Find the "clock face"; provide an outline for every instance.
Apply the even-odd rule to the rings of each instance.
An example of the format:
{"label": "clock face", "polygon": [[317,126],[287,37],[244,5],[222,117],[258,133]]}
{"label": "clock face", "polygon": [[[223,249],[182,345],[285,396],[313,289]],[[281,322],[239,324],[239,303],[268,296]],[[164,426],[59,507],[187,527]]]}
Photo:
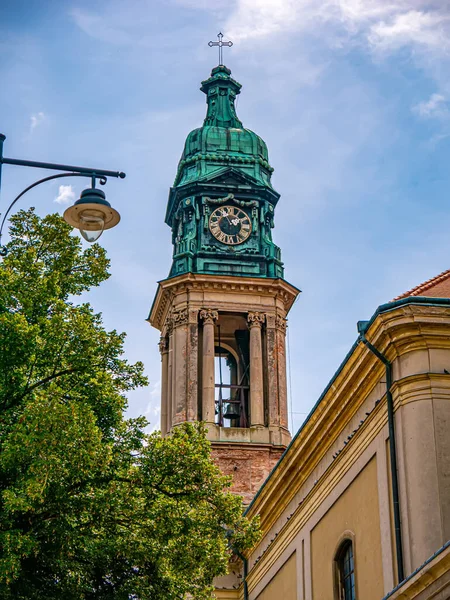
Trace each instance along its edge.
{"label": "clock face", "polygon": [[242,243],[250,236],[252,228],[250,219],[246,212],[236,207],[230,206],[222,206],[215,209],[212,213],[209,220],[209,227],[212,234],[216,239],[225,244],[234,245]]}

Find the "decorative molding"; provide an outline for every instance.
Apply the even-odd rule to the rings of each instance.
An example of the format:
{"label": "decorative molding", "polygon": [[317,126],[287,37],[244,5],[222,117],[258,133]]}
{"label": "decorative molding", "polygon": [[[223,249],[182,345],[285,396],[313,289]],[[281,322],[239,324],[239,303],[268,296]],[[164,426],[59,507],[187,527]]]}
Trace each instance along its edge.
{"label": "decorative molding", "polygon": [[236,599],[237,600],[241,597],[239,589],[232,589],[234,590],[224,588],[222,589],[217,589],[217,587],[214,591],[214,597],[218,600],[232,600]]}
{"label": "decorative molding", "polygon": [[281,331],[285,333],[287,328],[287,319],[285,318],[280,315],[276,315],[275,322],[275,327]]}
{"label": "decorative molding", "polygon": [[198,324],[198,320],[199,310],[190,308],[189,310],[189,314],[188,318],[189,324]]}
{"label": "decorative molding", "polygon": [[276,315],[274,314],[266,313],[266,324],[268,329],[274,329],[276,326]]}
{"label": "decorative molding", "polygon": [[188,310],[187,308],[181,308],[183,309],[174,310],[172,313],[170,319],[171,317],[172,324],[174,328],[187,324],[189,319]]}
{"label": "decorative molding", "polygon": [[236,199],[233,193],[229,193],[226,197],[214,199],[209,197],[204,198],[205,202],[210,205],[221,205],[229,201],[231,201],[239,206],[244,207],[258,207],[259,203],[255,200],[248,201]]}
{"label": "decorative molding", "polygon": [[[432,557],[405,579],[403,583],[394,588],[386,597],[390,600],[417,600],[424,597],[431,598],[438,598],[437,593],[447,592],[450,588],[450,583],[446,577],[450,569],[450,548],[446,543],[442,548],[435,553]],[[429,592],[425,595],[420,594],[426,590]],[[440,593],[440,598],[445,598]],[[438,586],[432,586],[438,582]]]}
{"label": "decorative molding", "polygon": [[214,323],[214,321],[218,319],[218,312],[217,310],[209,309],[204,309],[200,310],[200,319],[205,323]]}
{"label": "decorative molding", "polygon": [[172,334],[173,330],[173,322],[171,317],[171,313],[169,313],[166,318],[162,329],[162,336],[164,336],[168,337]]}
{"label": "decorative molding", "polygon": [[287,326],[287,319],[279,314],[274,314],[266,313],[266,321],[268,329],[277,329],[284,333],[286,332]]}
{"label": "decorative molding", "polygon": [[233,193],[229,193],[226,197],[221,198],[213,199],[209,197],[205,197],[204,199],[207,204],[218,205],[224,204],[225,202],[234,200],[234,195]]}
{"label": "decorative molding", "polygon": [[162,354],[168,351],[169,347],[169,341],[167,336],[163,335],[162,335],[158,344],[160,353]]}
{"label": "decorative molding", "polygon": [[258,312],[249,312],[248,315],[247,319],[249,323],[249,327],[257,326],[260,327],[264,324],[266,319],[266,315],[264,313]]}

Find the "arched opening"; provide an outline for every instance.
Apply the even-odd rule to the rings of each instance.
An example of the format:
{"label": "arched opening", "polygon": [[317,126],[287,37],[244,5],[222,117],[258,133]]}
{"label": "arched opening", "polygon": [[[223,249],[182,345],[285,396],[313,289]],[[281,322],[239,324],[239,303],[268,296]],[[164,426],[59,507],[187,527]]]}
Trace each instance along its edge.
{"label": "arched opening", "polygon": [[237,364],[235,358],[231,352],[222,346],[215,346],[215,362],[216,384],[215,390],[216,410],[216,423],[225,427],[239,427],[240,417],[240,405],[239,398],[236,397],[235,390],[232,386],[236,385],[237,381]]}
{"label": "arched opening", "polygon": [[217,325],[215,339],[215,397],[216,413],[215,422],[222,427],[249,427],[248,410],[249,383],[248,378],[248,335],[246,330],[235,330],[233,320],[224,318],[221,323]]}
{"label": "arched opening", "polygon": [[337,600],[356,600],[355,585],[354,552],[352,540],[346,538],[340,546],[335,558],[336,564],[337,585],[338,593]]}

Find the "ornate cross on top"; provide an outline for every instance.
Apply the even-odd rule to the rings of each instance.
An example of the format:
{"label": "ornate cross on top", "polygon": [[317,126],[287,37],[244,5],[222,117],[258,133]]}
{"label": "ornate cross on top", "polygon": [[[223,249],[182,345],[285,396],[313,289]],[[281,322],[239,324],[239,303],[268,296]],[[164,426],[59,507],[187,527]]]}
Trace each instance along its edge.
{"label": "ornate cross on top", "polygon": [[219,41],[215,42],[211,41],[207,44],[211,47],[216,46],[220,47],[219,48],[219,66],[223,65],[223,52],[222,47],[225,46],[231,47],[234,44],[230,41],[223,42],[222,40],[223,36],[222,32],[217,35]]}

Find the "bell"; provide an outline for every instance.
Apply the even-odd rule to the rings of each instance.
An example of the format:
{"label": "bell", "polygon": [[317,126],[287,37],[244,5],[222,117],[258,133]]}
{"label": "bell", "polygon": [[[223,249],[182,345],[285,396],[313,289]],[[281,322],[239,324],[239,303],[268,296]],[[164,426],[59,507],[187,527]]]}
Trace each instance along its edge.
{"label": "bell", "polygon": [[235,403],[227,403],[225,413],[224,411],[223,417],[231,420],[239,418],[240,414],[240,411],[239,404]]}

